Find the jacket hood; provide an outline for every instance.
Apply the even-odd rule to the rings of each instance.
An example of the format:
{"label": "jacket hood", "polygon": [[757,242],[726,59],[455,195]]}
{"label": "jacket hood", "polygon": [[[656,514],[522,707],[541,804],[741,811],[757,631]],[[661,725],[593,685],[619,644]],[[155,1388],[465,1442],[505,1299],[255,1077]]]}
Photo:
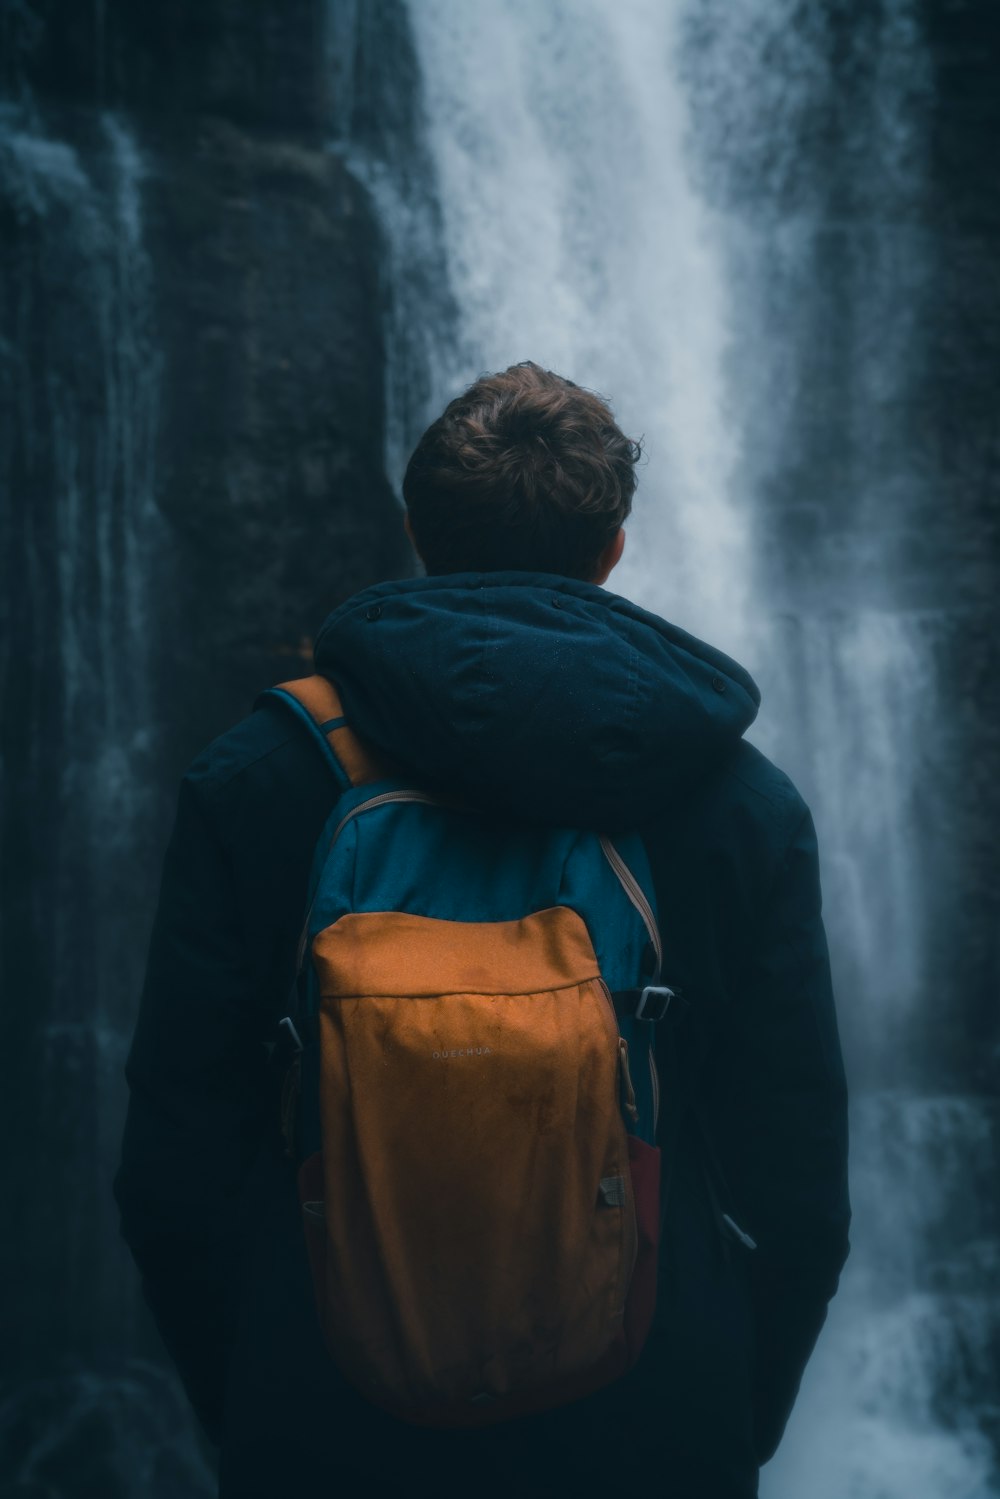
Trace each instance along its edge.
{"label": "jacket hood", "polygon": [[755,718],[761,695],[749,674],[733,660],[655,615],[597,586],[553,575],[510,572],[448,575],[379,584],[354,596],[327,618],[316,644],[315,668],[337,682],[348,719],[358,732],[421,781],[522,816],[559,824],[612,830],[639,826],[672,802],[730,752]]}

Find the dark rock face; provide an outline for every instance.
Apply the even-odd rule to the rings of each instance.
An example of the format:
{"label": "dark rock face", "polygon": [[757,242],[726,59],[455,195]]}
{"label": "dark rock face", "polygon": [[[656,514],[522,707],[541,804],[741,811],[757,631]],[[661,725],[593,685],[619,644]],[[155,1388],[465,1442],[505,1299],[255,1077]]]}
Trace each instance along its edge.
{"label": "dark rock face", "polygon": [[239,124],[323,138],[331,118],[333,70],[326,66],[327,25],[323,5],[314,0],[284,0],[281,5],[244,4],[241,0],[178,0],[174,3],[135,4],[130,0],[104,0],[92,5],[74,5],[65,0],[5,0],[2,16],[7,93],[27,87],[39,95],[180,121],[202,114],[218,115]]}
{"label": "dark rock face", "polygon": [[[150,187],[149,232],[171,247],[158,282],[164,357],[177,377],[166,382],[160,455],[160,507],[177,553],[174,581],[177,625],[213,643],[214,660],[202,655],[196,671],[220,724],[263,682],[292,669],[302,643],[335,602],[380,576],[397,574],[409,565],[395,500],[382,473],[382,345],[378,320],[377,239],[364,195],[335,155],[283,137],[252,136],[221,121],[203,121],[169,181]],[[167,691],[171,701],[184,692],[179,681]]]}
{"label": "dark rock face", "polygon": [[123,1064],[135,1013],[160,861],[179,772],[204,743],[247,711],[260,688],[300,671],[325,612],[371,580],[409,572],[412,562],[383,463],[383,357],[378,236],[367,192],[326,140],[337,70],[325,53],[327,7],[317,0],[282,5],[5,2],[0,10],[7,104],[0,119],[0,486],[3,761],[0,838],[3,908],[0,1127],[8,1227],[0,1245],[0,1276],[17,1294],[4,1297],[0,1326],[0,1471],[23,1482],[79,1494],[198,1494],[209,1481],[185,1411],[138,1299],[134,1273],[119,1240],[110,1189],[124,1109]]}

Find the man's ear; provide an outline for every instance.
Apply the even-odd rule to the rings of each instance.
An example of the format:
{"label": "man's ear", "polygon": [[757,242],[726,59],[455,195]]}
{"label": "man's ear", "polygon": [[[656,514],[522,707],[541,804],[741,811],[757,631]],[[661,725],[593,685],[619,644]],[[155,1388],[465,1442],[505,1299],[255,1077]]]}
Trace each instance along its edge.
{"label": "man's ear", "polygon": [[621,526],[599,555],[592,582],[600,586],[606,581],[611,572],[621,559],[625,542],[625,530]]}

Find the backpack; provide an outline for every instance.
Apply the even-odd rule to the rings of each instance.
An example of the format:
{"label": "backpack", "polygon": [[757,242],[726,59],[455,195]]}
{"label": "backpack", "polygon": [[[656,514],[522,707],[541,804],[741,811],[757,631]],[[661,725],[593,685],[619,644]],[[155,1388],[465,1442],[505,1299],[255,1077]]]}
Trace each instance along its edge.
{"label": "backpack", "polygon": [[370,1400],[404,1420],[439,1427],[482,1426],[569,1402],[612,1382],[635,1364],[651,1326],[655,1305],[660,1211],[659,1090],[653,1036],[675,993],[660,983],[661,947],[649,870],[640,838],[524,823],[413,784],[353,734],[333,682],[316,675],[269,690],[305,724],[328,761],[341,793],[316,845],[292,1001],[280,1029],[294,1056],[285,1074],[282,1108],[286,1142],[294,1161],[316,1302],[327,1345],[343,1374]]}

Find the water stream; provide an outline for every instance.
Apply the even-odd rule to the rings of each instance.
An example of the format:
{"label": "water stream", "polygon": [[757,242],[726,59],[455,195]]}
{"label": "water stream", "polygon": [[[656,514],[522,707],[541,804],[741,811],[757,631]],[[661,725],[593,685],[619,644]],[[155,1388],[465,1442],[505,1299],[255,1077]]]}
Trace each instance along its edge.
{"label": "water stream", "polygon": [[[932,565],[917,576],[903,563],[933,478],[918,468],[908,402],[921,368],[921,299],[930,296],[925,238],[914,221],[924,187],[928,63],[915,7],[903,0],[876,6],[850,31],[851,17],[767,0],[745,7],[639,0],[465,5],[459,0],[415,0],[408,6],[424,101],[424,136],[453,316],[438,322],[400,287],[389,397],[411,371],[430,369],[425,410],[395,424],[387,462],[395,479],[421,423],[477,373],[530,357],[610,396],[626,430],[644,440],[646,459],[617,588],[742,658],[763,686],[764,710],[753,738],[792,774],[813,806],[820,831],[827,913],[853,1097],[855,1251],[782,1451],[762,1481],[768,1499],[987,1499],[1000,1493],[994,1448],[998,1408],[990,1350],[1000,1314],[996,1217],[989,1188],[996,1138],[996,1104],[967,1090],[954,1058],[935,1054],[930,1025],[948,933],[948,828],[927,804],[926,781],[954,764],[941,603]],[[405,255],[407,224],[382,197],[388,244]],[[378,168],[383,182],[393,178],[391,149]]]}
{"label": "water stream", "polygon": [[6,712],[0,834],[6,893],[2,948],[6,1039],[16,1062],[7,1073],[4,1102],[15,1127],[7,1137],[10,1185],[19,1231],[4,1244],[5,1282],[18,1289],[4,1371],[13,1359],[17,1382],[0,1393],[0,1470],[26,1492],[56,1492],[49,1484],[77,1484],[71,1492],[153,1492],[152,1479],[199,1493],[204,1471],[174,1379],[146,1358],[114,1359],[120,1345],[136,1342],[134,1280],[118,1231],[109,1177],[119,1154],[125,1067],[144,955],[133,934],[146,929],[158,869],[154,827],[162,818],[153,663],[158,643],[156,564],[163,533],[153,497],[162,371],[142,210],[143,157],[127,124],[110,111],[95,118],[84,150],[52,133],[28,100],[0,118],[0,197],[17,230],[3,280],[5,342],[0,345],[2,488],[5,556],[13,562],[4,592],[0,676]]}

